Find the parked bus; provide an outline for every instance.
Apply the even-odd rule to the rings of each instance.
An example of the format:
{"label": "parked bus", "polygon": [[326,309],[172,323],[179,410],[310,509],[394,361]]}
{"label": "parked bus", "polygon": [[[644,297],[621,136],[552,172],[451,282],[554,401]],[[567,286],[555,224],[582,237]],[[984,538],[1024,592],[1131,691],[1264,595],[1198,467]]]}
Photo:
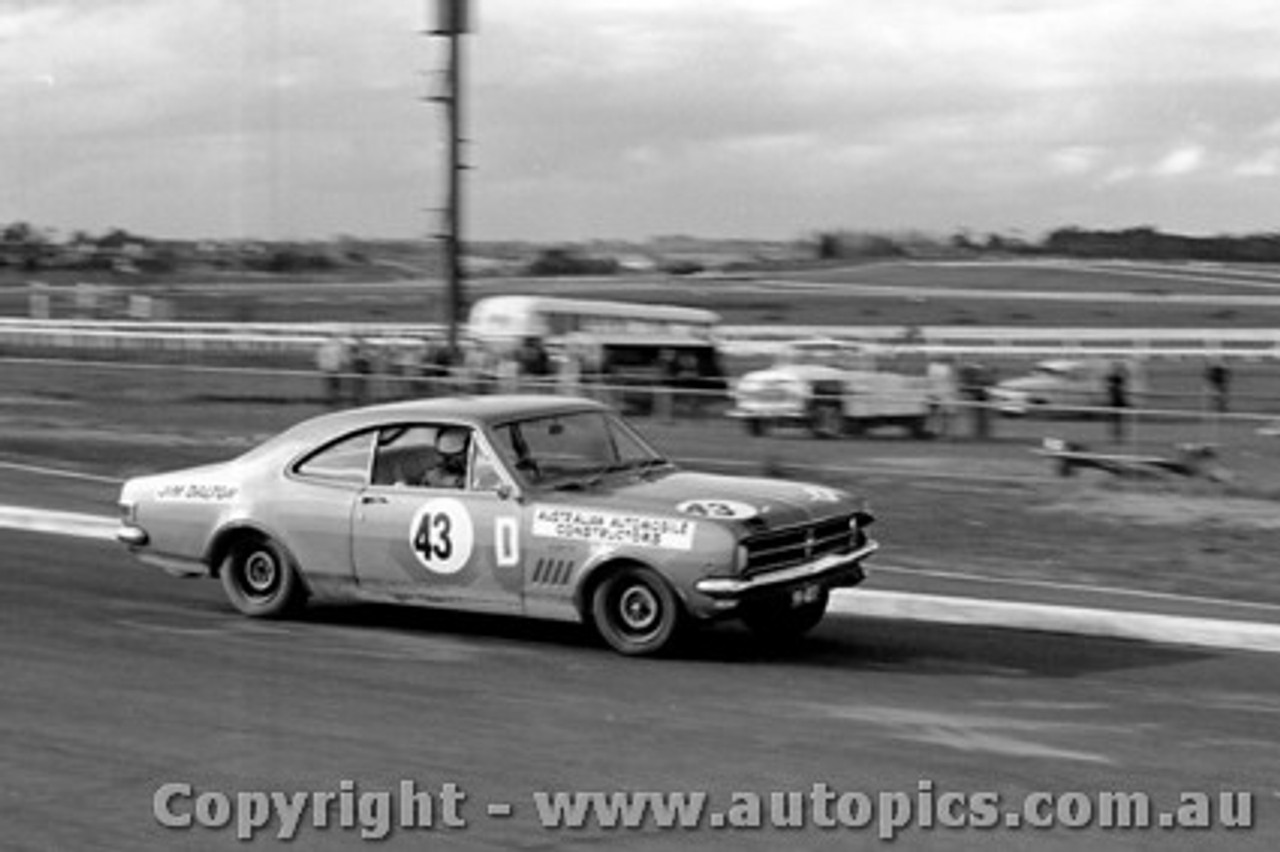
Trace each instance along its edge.
{"label": "parked bus", "polygon": [[[662,387],[706,397],[724,392],[726,385],[715,336],[720,317],[712,311],[681,306],[516,295],[485,297],[475,303],[470,313],[468,332],[472,339],[500,357],[516,357],[523,347],[541,347],[561,360],[568,353],[588,353],[590,379],[604,385],[634,389]],[[629,409],[647,408],[651,394],[627,393],[622,401]]]}

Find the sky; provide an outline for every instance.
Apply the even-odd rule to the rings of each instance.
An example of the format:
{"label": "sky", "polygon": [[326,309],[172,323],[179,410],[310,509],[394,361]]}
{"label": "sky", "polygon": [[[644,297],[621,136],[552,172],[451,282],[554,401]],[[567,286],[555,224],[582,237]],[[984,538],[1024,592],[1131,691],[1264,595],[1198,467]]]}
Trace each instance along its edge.
{"label": "sky", "polygon": [[[1280,224],[1280,6],[1266,0],[474,0],[472,33],[464,38],[465,236],[474,239],[640,239],[661,234],[791,240],[825,230],[1042,235],[1057,227],[1152,227],[1189,234],[1276,232]],[[62,234],[120,227],[150,236],[180,238],[426,237],[440,229],[438,209],[445,201],[444,111],[422,98],[438,90],[445,44],[422,33],[436,18],[431,0],[0,0],[0,223],[26,221]]]}

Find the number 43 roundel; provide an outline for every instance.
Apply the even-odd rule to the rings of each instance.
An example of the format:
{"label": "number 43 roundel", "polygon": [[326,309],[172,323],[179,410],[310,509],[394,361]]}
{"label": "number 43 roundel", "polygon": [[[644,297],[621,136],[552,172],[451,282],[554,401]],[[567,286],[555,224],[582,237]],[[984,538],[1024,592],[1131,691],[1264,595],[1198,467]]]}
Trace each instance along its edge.
{"label": "number 43 roundel", "polygon": [[460,501],[450,498],[432,499],[421,506],[415,514],[410,530],[410,545],[418,561],[432,572],[443,574],[454,574],[463,569],[471,558],[474,546],[474,527],[469,514]]}

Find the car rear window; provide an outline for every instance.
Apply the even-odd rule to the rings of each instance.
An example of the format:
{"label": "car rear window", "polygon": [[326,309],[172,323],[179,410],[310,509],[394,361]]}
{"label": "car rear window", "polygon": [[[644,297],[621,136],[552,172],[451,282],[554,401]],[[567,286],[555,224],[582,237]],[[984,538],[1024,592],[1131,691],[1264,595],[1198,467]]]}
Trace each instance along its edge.
{"label": "car rear window", "polygon": [[374,436],[374,432],[362,432],[329,445],[308,456],[295,466],[294,473],[305,476],[360,485],[365,484],[370,471]]}

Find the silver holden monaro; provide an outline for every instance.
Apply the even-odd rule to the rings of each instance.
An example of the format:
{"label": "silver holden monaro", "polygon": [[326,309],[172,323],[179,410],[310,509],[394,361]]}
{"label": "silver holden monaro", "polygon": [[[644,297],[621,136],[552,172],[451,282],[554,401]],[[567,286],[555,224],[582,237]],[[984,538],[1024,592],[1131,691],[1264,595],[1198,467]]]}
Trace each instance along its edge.
{"label": "silver holden monaro", "polygon": [[688,623],[738,616],[753,630],[776,639],[798,636],[822,620],[832,587],[857,585],[864,577],[860,563],[879,547],[865,533],[872,520],[860,498],[823,485],[683,471],[659,454],[611,408],[591,400],[548,396],[492,396],[428,399],[347,410],[308,419],[229,462],[130,479],[121,490],[119,539],[141,560],[180,575],[218,576],[233,606],[251,617],[284,617],[310,598],[388,601],[585,622],[623,654],[652,654],[668,647]]}

